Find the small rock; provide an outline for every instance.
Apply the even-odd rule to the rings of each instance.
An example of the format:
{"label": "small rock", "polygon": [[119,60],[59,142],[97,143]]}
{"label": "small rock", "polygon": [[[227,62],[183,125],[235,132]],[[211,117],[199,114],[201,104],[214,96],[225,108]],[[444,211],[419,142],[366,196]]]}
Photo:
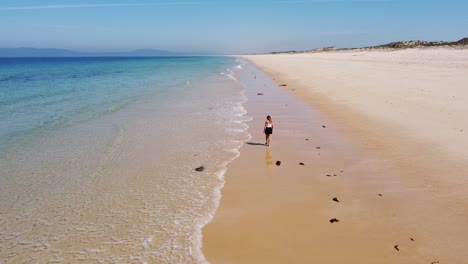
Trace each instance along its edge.
{"label": "small rock", "polygon": [[395,245],[394,247],[398,252],[399,250],[399,249],[398,245]]}
{"label": "small rock", "polygon": [[195,168],[196,171],[200,171],[199,172],[204,170],[206,168],[203,166],[202,166]]}
{"label": "small rock", "polygon": [[307,138],[304,140],[308,141],[310,139]]}
{"label": "small rock", "polygon": [[285,87],[288,85],[284,84],[279,85]]}
{"label": "small rock", "polygon": [[339,202],[338,198],[336,197],[332,199],[333,201],[338,202]]}
{"label": "small rock", "polygon": [[316,149],[321,149],[321,147],[316,147]]}
{"label": "small rock", "polygon": [[324,125],[321,127],[326,128],[326,126]]}
{"label": "small rock", "polygon": [[379,193],[378,195],[380,196],[384,196],[383,195]]}
{"label": "small rock", "polygon": [[338,176],[335,174],[333,174],[333,176]]}
{"label": "small rock", "polygon": [[329,174],[325,175],[328,177],[331,177],[331,175]]}
{"label": "small rock", "polygon": [[306,165],[302,162],[300,162],[299,165]]}
{"label": "small rock", "polygon": [[257,95],[263,95],[263,93],[257,93]]}
{"label": "small rock", "polygon": [[276,165],[279,166],[281,165],[281,161],[276,161]]}
{"label": "small rock", "polygon": [[414,239],[412,238],[409,239],[412,241],[414,241]]}
{"label": "small rock", "polygon": [[332,218],[334,219],[330,219],[330,223],[333,223],[338,222],[340,221],[336,218]]}
{"label": "small rock", "polygon": [[441,262],[438,261],[435,261],[431,262],[431,264],[437,264]]}

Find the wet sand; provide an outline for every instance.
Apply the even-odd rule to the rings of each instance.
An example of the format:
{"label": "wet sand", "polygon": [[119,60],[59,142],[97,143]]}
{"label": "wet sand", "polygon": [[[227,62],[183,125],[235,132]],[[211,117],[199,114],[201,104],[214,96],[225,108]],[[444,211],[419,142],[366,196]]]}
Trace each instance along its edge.
{"label": "wet sand", "polygon": [[[382,52],[370,53],[358,52],[282,55],[261,55],[248,57],[271,76],[246,67],[251,72],[248,84],[246,109],[253,118],[248,124],[252,139],[242,147],[240,157],[229,165],[220,206],[212,222],[203,229],[203,252],[210,263],[465,263],[468,257],[465,247],[468,243],[468,190],[466,150],[467,134],[466,118],[467,92],[463,85],[466,84],[467,52],[437,50],[430,52],[416,51],[390,53]],[[262,130],[266,114],[272,115],[275,126],[271,147],[260,146],[264,141]],[[370,89],[378,84],[379,90]],[[275,165],[276,161],[282,161],[280,166]]]}

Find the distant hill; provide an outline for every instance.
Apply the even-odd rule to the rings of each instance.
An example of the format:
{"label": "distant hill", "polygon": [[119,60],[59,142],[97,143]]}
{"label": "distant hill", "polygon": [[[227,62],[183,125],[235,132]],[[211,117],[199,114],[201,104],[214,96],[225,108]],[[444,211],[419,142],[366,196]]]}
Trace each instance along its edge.
{"label": "distant hill", "polygon": [[209,55],[213,54],[194,52],[179,52],[167,51],[151,49],[138,49],[133,51],[125,52],[80,52],[63,49],[47,48],[0,48],[0,57],[5,57],[9,58],[16,57],[152,57],[175,56],[190,56]]}
{"label": "distant hill", "polygon": [[361,48],[337,48],[332,46],[330,47],[325,47],[317,48],[312,50],[300,51],[289,51],[271,52],[271,54],[292,53],[317,52],[339,51],[348,50],[360,50],[383,49],[404,49],[413,48],[436,47],[468,47],[468,38],[464,38],[457,41],[423,41],[419,40],[403,41],[393,42],[386,44]]}
{"label": "distant hill", "polygon": [[428,47],[449,46],[461,46],[468,45],[468,38],[464,38],[458,41],[452,41],[448,42],[444,41],[431,41],[433,42],[416,40],[408,41],[404,41],[394,42],[382,45],[367,48],[409,48]]}

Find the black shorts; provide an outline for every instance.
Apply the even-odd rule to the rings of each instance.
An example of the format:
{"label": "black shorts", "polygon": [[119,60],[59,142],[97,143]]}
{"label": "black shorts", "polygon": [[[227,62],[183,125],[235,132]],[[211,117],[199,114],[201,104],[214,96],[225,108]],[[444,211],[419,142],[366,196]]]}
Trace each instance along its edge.
{"label": "black shorts", "polygon": [[273,128],[271,127],[266,127],[265,130],[265,134],[267,134],[268,135],[273,133]]}

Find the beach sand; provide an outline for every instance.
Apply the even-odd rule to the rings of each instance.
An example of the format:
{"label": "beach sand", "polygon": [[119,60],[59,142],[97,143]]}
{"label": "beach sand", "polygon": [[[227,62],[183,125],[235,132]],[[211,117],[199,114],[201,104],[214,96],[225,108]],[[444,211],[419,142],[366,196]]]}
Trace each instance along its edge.
{"label": "beach sand", "polygon": [[[468,224],[468,117],[468,50],[440,49],[393,51],[365,51],[264,55],[246,56],[269,75],[264,74],[251,65],[246,65],[245,69],[251,72],[246,95],[250,99],[244,106],[253,118],[248,124],[252,139],[242,147],[240,157],[230,164],[227,171],[220,206],[212,222],[203,229],[203,252],[210,263],[467,263]],[[275,126],[271,147],[264,147],[263,123],[267,113],[272,116]],[[282,161],[280,166],[275,166],[275,161]],[[339,222],[330,223],[335,217]]]}

